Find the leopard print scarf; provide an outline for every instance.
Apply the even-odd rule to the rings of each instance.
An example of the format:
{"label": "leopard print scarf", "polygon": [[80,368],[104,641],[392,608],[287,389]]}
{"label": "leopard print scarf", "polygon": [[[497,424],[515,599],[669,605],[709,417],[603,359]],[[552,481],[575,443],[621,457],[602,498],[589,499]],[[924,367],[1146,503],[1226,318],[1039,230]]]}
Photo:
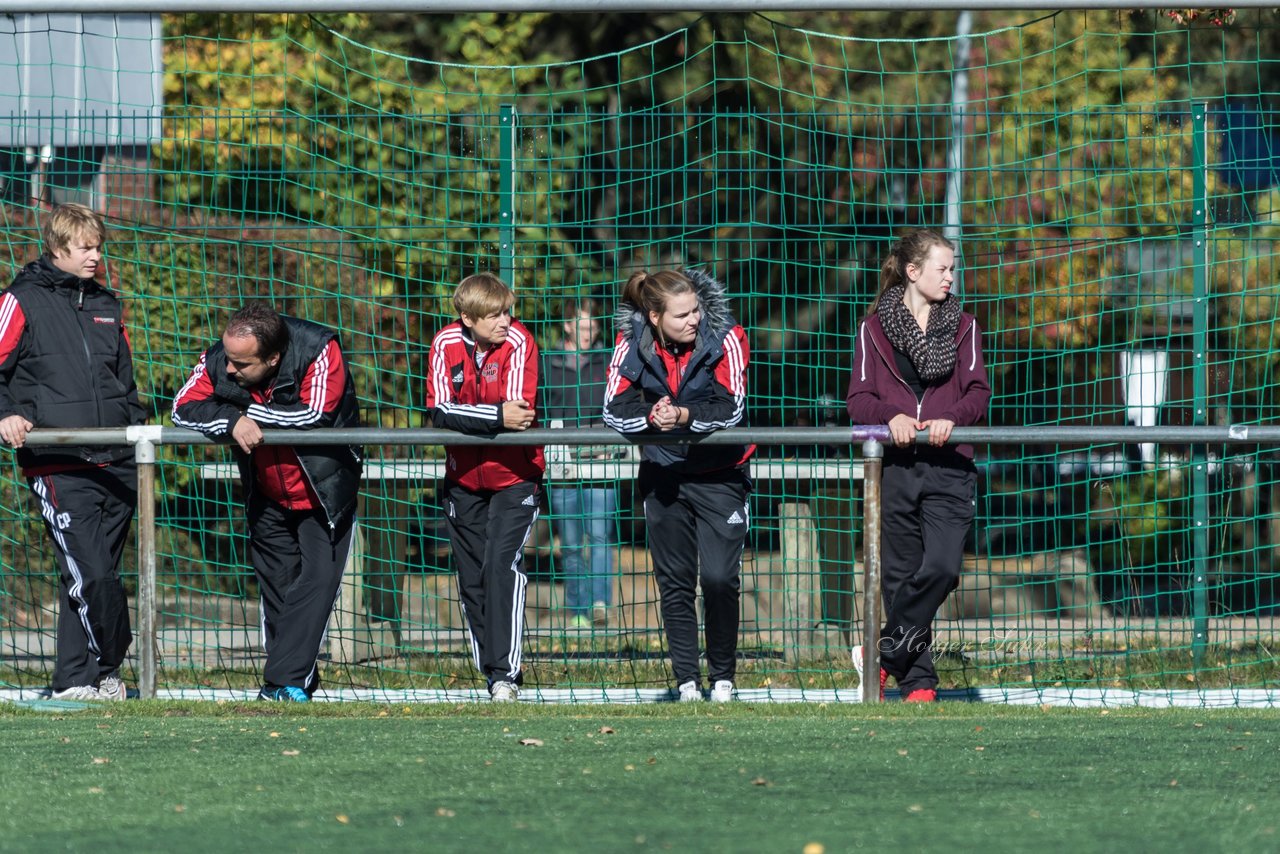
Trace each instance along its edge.
{"label": "leopard print scarf", "polygon": [[877,311],[882,326],[890,342],[896,349],[909,357],[921,380],[930,382],[949,375],[954,368],[957,359],[955,339],[959,326],[961,312],[959,301],[949,294],[946,299],[930,306],[926,330],[922,332],[916,320],[904,303],[905,286],[900,284],[888,288],[881,297]]}

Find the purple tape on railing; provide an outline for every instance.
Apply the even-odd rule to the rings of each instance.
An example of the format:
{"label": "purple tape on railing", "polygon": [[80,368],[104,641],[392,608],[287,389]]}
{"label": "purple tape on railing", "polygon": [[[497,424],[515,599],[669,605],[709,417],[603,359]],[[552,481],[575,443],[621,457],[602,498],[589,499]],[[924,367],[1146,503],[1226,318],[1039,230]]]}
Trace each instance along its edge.
{"label": "purple tape on railing", "polygon": [[875,440],[884,443],[891,441],[891,435],[887,425],[855,425],[852,429],[850,444],[863,442],[869,440]]}

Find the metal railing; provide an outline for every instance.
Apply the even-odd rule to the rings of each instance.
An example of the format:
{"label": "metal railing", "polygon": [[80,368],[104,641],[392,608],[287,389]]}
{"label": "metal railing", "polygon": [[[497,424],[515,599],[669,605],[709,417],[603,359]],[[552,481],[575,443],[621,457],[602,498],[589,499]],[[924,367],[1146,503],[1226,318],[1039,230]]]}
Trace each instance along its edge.
{"label": "metal railing", "polygon": [[[301,446],[327,444],[402,446],[483,445],[505,446],[522,445],[726,444],[847,446],[862,453],[864,486],[863,519],[865,536],[863,640],[866,672],[879,673],[879,634],[881,618],[881,559],[880,526],[883,447],[891,439],[886,425],[798,428],[738,428],[705,434],[623,436],[608,428],[539,429],[486,436],[465,435],[438,429],[367,428],[263,431],[264,444]],[[952,444],[1007,445],[1177,444],[1190,446],[1193,561],[1193,653],[1198,667],[1208,638],[1207,590],[1209,574],[1207,475],[1209,445],[1280,445],[1280,426],[1233,425],[1174,427],[956,427],[951,438]],[[34,430],[27,436],[28,445],[133,445],[138,466],[138,689],[142,698],[156,697],[157,667],[156,618],[156,450],[157,446],[228,444],[185,429],[157,426],[142,426],[116,429]],[[878,678],[863,679],[862,702],[879,702]],[[927,443],[927,433],[921,432],[916,441]]]}

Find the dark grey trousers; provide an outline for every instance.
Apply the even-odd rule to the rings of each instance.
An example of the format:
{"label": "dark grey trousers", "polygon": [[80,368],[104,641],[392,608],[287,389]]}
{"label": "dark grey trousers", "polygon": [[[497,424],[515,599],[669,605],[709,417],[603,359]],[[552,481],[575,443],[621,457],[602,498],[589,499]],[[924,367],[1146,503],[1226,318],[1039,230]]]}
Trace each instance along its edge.
{"label": "dark grey trousers", "polygon": [[920,460],[904,462],[885,460],[882,482],[882,585],[885,619],[880,642],[882,667],[895,678],[904,695],[914,690],[936,688],[938,681],[932,654],[932,621],[946,598],[958,585],[966,539],[974,518],[976,475],[971,468]]}

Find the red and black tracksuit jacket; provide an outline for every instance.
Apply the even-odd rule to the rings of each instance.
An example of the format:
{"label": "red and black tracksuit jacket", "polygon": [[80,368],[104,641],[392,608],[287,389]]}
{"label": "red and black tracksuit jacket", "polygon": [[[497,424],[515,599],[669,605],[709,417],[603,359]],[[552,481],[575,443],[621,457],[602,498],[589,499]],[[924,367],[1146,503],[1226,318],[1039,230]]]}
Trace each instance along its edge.
{"label": "red and black tracksuit jacket", "polygon": [[[476,344],[460,320],[448,325],[435,336],[430,351],[426,401],[435,427],[470,434],[493,434],[502,430],[502,402],[523,399],[535,408],[538,385],[538,346],[525,325],[513,320],[506,341],[477,358]],[[470,490],[500,490],[521,482],[540,482],[546,467],[541,446],[445,446],[447,478]]]}
{"label": "red and black tracksuit jacket", "polygon": [[[227,372],[227,358],[220,342],[207,350],[172,403],[173,424],[213,436],[228,436],[241,416],[250,418],[265,429],[297,429],[358,427],[358,406],[352,382],[336,337],[331,330],[308,321],[285,317],[290,339],[275,377],[263,388],[242,389]],[[234,448],[247,495],[257,492],[290,511],[322,509],[331,524],[354,512],[362,463],[361,449],[348,445],[297,446],[263,445],[250,456]]]}

